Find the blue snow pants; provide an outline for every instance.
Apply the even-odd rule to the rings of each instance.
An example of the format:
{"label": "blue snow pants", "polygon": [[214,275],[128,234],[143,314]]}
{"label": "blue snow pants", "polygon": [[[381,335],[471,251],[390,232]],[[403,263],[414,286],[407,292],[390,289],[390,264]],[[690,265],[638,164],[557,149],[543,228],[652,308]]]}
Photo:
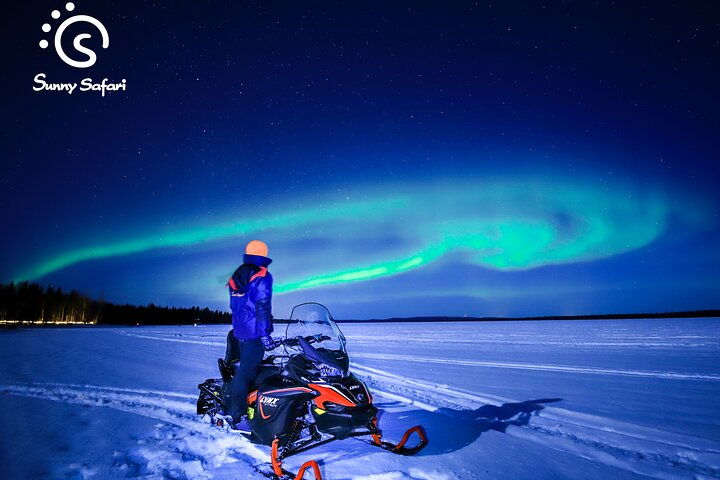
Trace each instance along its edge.
{"label": "blue snow pants", "polygon": [[[238,359],[239,362],[234,363],[234,374],[230,384],[229,412],[225,412],[233,417],[233,422],[238,422],[242,416],[247,414],[247,397],[250,385],[257,375],[264,355],[264,346],[260,338],[256,339],[240,341],[232,336],[232,331],[228,338],[228,350],[232,349],[240,354],[233,359]],[[234,339],[234,345],[230,345]]]}

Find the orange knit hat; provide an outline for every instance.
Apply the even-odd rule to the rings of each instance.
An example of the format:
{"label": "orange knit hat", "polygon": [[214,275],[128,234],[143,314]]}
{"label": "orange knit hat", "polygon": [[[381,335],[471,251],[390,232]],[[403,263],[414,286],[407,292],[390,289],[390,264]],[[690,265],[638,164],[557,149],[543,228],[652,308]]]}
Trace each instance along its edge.
{"label": "orange knit hat", "polygon": [[268,253],[268,246],[263,242],[259,240],[251,240],[246,246],[245,250],[245,254],[252,255],[267,257]]}

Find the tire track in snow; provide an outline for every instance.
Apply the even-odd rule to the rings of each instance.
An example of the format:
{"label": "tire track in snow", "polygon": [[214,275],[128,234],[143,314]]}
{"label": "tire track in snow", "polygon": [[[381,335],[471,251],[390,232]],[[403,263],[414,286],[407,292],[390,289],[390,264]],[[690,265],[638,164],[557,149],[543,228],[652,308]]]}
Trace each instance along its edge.
{"label": "tire track in snow", "polygon": [[447,364],[468,366],[498,368],[558,372],[603,375],[613,375],[639,377],[682,380],[720,381],[720,375],[670,372],[648,371],[600,368],[544,364],[535,364],[463,360],[395,354],[354,353],[352,358],[360,358],[386,360],[394,360],[425,363]]}
{"label": "tire track in snow", "polygon": [[[549,448],[600,463],[643,475],[666,479],[707,477],[720,478],[720,444],[707,440],[636,425],[556,407],[545,406],[540,410],[534,413],[526,425],[516,426],[510,425],[504,433]],[[369,383],[371,391],[427,410],[443,413],[441,409],[466,410],[475,410],[487,404],[498,406],[519,402],[512,399],[480,394],[394,374],[390,372],[351,362],[351,370]]]}
{"label": "tire track in snow", "polygon": [[196,400],[198,395],[193,395],[177,392],[129,388],[82,384],[67,384],[48,382],[44,382],[42,383],[36,383],[33,385],[44,386],[64,387],[68,388],[104,390],[112,392],[131,393],[135,393],[147,395],[156,395],[166,397],[173,397],[185,399]]}
{"label": "tire track in snow", "polygon": [[212,346],[221,346],[224,348],[226,344],[225,340],[219,341],[195,340],[184,338],[178,338],[168,337],[165,335],[154,335],[133,333],[126,331],[119,331],[118,334],[120,335],[137,338],[156,340],[180,343],[184,343],[201,345]]}
{"label": "tire track in snow", "polygon": [[164,479],[169,472],[182,471],[187,478],[209,478],[208,469],[214,469],[240,460],[246,463],[249,471],[262,472],[269,459],[269,451],[250,442],[243,437],[215,429],[196,414],[194,402],[188,402],[187,397],[196,398],[183,393],[100,386],[51,383],[36,383],[28,385],[0,385],[0,394],[36,398],[64,403],[98,407],[105,407],[154,419],[165,423],[156,426],[155,436],[150,439],[143,441],[143,445],[125,456],[125,464],[136,465],[145,461],[143,476],[154,475]]}

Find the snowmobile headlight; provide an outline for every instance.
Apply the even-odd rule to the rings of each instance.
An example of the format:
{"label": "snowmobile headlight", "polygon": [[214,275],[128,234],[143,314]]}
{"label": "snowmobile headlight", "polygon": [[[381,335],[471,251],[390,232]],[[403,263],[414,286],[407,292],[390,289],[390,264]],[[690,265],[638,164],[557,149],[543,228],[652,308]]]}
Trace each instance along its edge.
{"label": "snowmobile headlight", "polygon": [[319,363],[321,364],[317,364],[317,368],[319,369],[321,377],[343,376],[343,372],[340,370],[330,365],[323,363]]}

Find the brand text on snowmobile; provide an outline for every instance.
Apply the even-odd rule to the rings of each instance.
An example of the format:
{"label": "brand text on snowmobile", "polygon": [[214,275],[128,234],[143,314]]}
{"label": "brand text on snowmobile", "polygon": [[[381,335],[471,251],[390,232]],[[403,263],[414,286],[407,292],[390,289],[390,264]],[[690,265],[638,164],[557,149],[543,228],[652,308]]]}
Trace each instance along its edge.
{"label": "brand text on snowmobile", "polygon": [[267,406],[275,407],[277,406],[278,398],[263,396],[260,400],[264,405],[269,405]]}
{"label": "brand text on snowmobile", "polygon": [[125,78],[118,83],[109,82],[108,78],[104,78],[100,83],[94,83],[92,78],[83,78],[80,82],[50,83],[45,80],[47,74],[39,73],[34,78],[35,87],[33,85],[33,91],[52,91],[65,92],[71,95],[79,86],[79,91],[84,92],[89,91],[100,92],[103,97],[109,92],[126,91],[127,85]]}

